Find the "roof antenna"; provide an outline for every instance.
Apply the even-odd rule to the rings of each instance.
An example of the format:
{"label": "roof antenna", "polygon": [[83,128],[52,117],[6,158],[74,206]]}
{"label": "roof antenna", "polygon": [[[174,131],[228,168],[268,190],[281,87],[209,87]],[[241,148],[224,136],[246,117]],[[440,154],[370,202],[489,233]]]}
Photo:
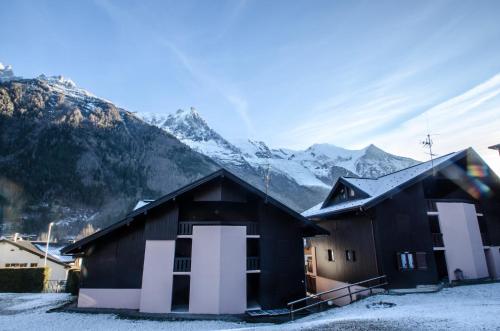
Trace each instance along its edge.
{"label": "roof antenna", "polygon": [[434,176],[435,174],[434,169],[433,158],[434,156],[438,156],[432,152],[432,147],[434,144],[433,140],[431,138],[431,134],[427,134],[425,140],[421,141],[421,145],[425,148],[428,148],[429,152],[427,153],[430,157],[431,165],[433,172]]}
{"label": "roof antenna", "polygon": [[265,194],[266,196],[265,201],[267,204],[268,197],[269,185],[271,177],[270,176],[270,165],[271,164],[267,163],[267,169],[264,177],[265,185]]}

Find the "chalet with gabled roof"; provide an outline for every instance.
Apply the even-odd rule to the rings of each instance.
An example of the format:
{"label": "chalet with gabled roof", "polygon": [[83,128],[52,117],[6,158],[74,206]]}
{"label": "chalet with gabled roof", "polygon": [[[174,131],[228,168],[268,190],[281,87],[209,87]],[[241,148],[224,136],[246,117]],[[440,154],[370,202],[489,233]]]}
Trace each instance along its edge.
{"label": "chalet with gabled roof", "polygon": [[405,288],[428,284],[466,279],[500,278],[500,180],[474,150],[468,149],[453,153],[377,178],[362,178],[342,177],[338,179],[325,201],[303,213],[305,217],[329,231],[331,235],[308,239],[310,249],[309,264],[313,266],[308,274],[308,282],[317,292],[346,283],[352,283],[379,275],[386,275],[391,288]]}
{"label": "chalet with gabled roof", "polygon": [[328,232],[263,192],[226,170],[222,169],[159,199],[140,206],[120,221],[65,248],[64,253],[83,257],[78,307],[133,309],[149,313],[240,314],[251,308],[271,309],[286,308],[287,302],[305,296],[305,287],[303,238]]}

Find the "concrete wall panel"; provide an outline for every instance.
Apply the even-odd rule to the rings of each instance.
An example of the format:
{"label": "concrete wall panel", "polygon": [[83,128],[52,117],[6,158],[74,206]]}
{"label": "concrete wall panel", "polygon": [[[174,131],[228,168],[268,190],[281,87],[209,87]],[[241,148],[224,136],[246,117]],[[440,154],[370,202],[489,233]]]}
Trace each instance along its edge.
{"label": "concrete wall panel", "polygon": [[140,304],[140,311],[150,313],[167,313],[171,311],[173,275],[173,269],[175,250],[175,240],[147,240],[145,253]]}
{"label": "concrete wall panel", "polygon": [[78,301],[78,307],[83,308],[105,308],[128,309],[138,309],[140,304],[141,289],[103,289],[81,288],[79,292]]}

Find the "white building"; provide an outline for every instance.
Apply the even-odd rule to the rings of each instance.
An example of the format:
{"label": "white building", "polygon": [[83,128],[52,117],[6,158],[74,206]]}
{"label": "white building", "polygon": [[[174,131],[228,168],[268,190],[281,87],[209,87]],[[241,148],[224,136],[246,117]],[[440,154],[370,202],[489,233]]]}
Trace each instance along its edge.
{"label": "white building", "polygon": [[[44,267],[44,259],[45,253],[30,242],[21,240],[13,241],[6,239],[0,239],[0,268],[25,268]],[[47,266],[50,270],[49,280],[65,281],[67,277],[67,273],[71,266],[69,263],[65,263],[48,253],[47,260]]]}

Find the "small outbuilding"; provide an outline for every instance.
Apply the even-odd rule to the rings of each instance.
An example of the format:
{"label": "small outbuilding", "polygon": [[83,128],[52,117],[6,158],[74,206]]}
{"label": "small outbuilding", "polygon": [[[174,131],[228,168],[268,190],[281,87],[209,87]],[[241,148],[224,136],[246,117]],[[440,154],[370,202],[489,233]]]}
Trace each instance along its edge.
{"label": "small outbuilding", "polygon": [[65,248],[64,253],[83,257],[81,284],[78,301],[78,307],[133,309],[149,313],[161,313],[180,312],[198,314],[239,314],[253,308],[268,309],[286,308],[287,302],[304,297],[306,293],[305,284],[303,238],[328,233],[293,210],[226,170],[222,169],[159,199],[146,204],[128,214],[124,219]]}

